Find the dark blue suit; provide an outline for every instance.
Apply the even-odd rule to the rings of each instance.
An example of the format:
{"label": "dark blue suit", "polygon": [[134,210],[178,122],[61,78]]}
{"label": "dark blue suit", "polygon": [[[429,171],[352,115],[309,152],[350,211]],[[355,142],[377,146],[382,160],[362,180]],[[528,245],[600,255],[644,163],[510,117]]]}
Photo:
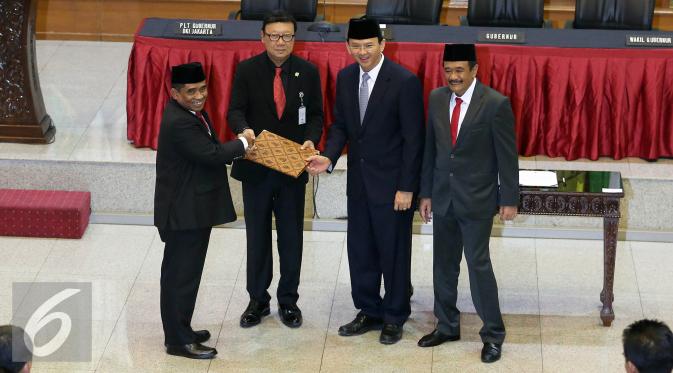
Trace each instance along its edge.
{"label": "dark blue suit", "polygon": [[[346,143],[348,147],[347,195],[348,199],[348,250],[353,300],[356,308],[366,315],[383,318],[384,322],[402,325],[410,314],[409,298],[412,209],[405,211],[394,211],[394,199],[397,191],[418,193],[424,136],[422,88],[419,79],[409,71],[388,59],[384,59],[370,96],[363,122],[360,124],[358,96],[360,69],[358,64],[353,64],[340,71],[337,79],[335,120],[330,129],[324,154],[335,165]],[[382,275],[385,283],[385,295],[383,299],[379,295]]]}

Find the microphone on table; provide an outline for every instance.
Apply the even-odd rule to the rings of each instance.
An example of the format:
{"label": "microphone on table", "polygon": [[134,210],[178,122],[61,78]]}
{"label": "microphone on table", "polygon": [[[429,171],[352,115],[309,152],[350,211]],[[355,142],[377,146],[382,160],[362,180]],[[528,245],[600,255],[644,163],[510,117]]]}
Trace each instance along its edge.
{"label": "microphone on table", "polygon": [[320,36],[322,42],[324,42],[326,34],[333,32],[340,32],[340,28],[336,25],[330,22],[326,21],[326,0],[323,0],[323,20],[312,24],[306,30],[313,32],[318,32]]}

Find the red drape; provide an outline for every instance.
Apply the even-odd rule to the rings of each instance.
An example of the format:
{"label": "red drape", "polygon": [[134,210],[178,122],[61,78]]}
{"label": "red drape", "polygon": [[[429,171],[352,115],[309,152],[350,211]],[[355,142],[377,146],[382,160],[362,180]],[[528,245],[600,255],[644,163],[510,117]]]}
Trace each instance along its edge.
{"label": "red drape", "polygon": [[[511,98],[516,119],[518,150],[524,156],[543,155],[573,159],[606,156],[615,158],[636,157],[651,159],[673,156],[673,110],[673,50],[605,49],[587,49],[486,45],[478,45],[479,79]],[[164,39],[136,36],[129,62],[127,101],[128,138],[135,146],[156,148],[162,112],[170,93],[170,66],[192,61],[200,61],[204,66],[209,83],[209,96],[206,106],[221,140],[231,139],[233,135],[227,126],[226,116],[235,66],[240,61],[261,52],[263,47],[260,41],[235,41],[213,42]],[[423,84],[426,103],[429,91],[444,84],[442,62],[443,43],[400,43],[388,42],[384,53],[386,57],[398,62],[419,76]],[[331,124],[338,70],[353,62],[343,43],[295,42],[295,53],[318,66],[324,95],[325,123]]]}

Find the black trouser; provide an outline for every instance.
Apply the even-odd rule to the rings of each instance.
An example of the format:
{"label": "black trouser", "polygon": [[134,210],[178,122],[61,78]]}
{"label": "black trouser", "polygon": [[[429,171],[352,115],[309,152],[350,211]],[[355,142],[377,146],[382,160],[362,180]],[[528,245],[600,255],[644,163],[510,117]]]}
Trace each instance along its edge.
{"label": "black trouser", "polygon": [[[404,211],[394,211],[393,204],[371,205],[366,198],[348,198],[348,223],[347,246],[351,280],[352,296],[355,307],[368,316],[383,318],[384,322],[403,325],[410,314],[410,301],[409,297],[410,281],[411,236],[413,213],[411,209]],[[384,297],[379,296],[382,277],[384,282],[385,292]]]}
{"label": "black trouser", "polygon": [[271,283],[273,272],[272,241],[272,212],[276,219],[277,242],[280,266],[280,277],[277,292],[278,304],[293,304],[297,302],[302,258],[303,240],[304,203],[306,184],[299,180],[287,181],[286,177],[270,171],[265,180],[258,184],[242,182],[245,215],[247,246],[247,290],[251,299],[264,303],[269,302],[271,298],[267,290]]}
{"label": "black trouser", "polygon": [[165,343],[169,345],[181,345],[193,343],[195,338],[191,323],[196,301],[210,236],[211,228],[193,230],[175,231],[161,230],[161,236],[165,243],[164,254],[161,271],[161,285],[160,298],[161,314],[165,337]]}
{"label": "black trouser", "polygon": [[483,323],[480,333],[483,342],[502,343],[505,338],[505,328],[502,318],[499,305],[497,284],[491,264],[489,249],[489,241],[493,222],[493,218],[479,219],[472,219],[454,216],[452,207],[446,217],[433,214],[433,280],[435,297],[434,312],[438,320],[438,330],[445,334],[455,335],[460,334],[460,312],[457,308],[457,288],[461,262],[464,249],[468,267],[471,294],[474,306]]}

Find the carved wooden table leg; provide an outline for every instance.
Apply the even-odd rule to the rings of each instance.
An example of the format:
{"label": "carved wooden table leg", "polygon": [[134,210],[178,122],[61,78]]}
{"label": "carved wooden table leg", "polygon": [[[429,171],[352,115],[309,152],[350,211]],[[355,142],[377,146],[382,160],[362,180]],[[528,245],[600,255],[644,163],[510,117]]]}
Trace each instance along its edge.
{"label": "carved wooden table leg", "polygon": [[606,201],[606,207],[604,221],[604,280],[603,289],[600,296],[600,299],[603,305],[600,316],[604,326],[609,327],[615,317],[613,307],[614,294],[613,291],[615,266],[619,216],[619,199],[613,199],[611,198]]}

